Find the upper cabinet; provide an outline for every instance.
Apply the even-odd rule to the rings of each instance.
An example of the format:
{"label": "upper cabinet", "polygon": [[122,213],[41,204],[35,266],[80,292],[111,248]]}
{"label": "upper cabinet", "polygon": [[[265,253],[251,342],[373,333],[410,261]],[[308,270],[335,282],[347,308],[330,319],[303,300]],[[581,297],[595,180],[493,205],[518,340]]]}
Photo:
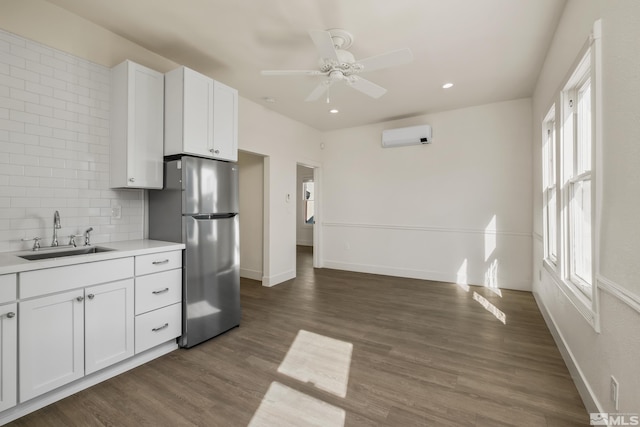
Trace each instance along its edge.
{"label": "upper cabinet", "polygon": [[238,125],[237,121],[238,113],[238,92],[234,89],[214,80],[214,124],[213,131],[214,135],[213,144],[215,158],[233,161],[237,161],[238,138],[237,133]]}
{"label": "upper cabinet", "polygon": [[165,75],[165,128],[164,155],[188,154],[230,161],[237,161],[237,112],[238,94],[236,90],[186,67],[180,67],[170,72]]}
{"label": "upper cabinet", "polygon": [[110,186],[114,188],[145,188],[158,189],[163,187],[163,133],[164,97],[164,74],[127,60],[113,68],[111,72],[111,143]]}

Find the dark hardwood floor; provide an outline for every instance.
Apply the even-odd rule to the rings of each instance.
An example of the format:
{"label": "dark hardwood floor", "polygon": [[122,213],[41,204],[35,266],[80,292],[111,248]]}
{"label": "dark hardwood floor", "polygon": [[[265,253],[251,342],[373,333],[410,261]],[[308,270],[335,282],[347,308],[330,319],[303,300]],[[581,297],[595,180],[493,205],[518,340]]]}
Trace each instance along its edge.
{"label": "dark hardwood floor", "polygon": [[[258,282],[242,279],[242,326],[189,350],[179,350],[15,421],[15,426],[247,426],[255,415],[252,425],[264,425],[280,416],[276,410],[283,396],[293,396],[287,407],[303,413],[301,418],[313,425],[336,427],[335,415],[343,414],[345,426],[588,426],[588,415],[530,292],[503,291],[501,296],[485,288],[347,272],[312,268],[310,248],[298,247],[298,278],[272,288],[262,288]],[[306,346],[307,354],[298,355],[299,371],[311,379],[303,382],[278,370],[301,330],[319,344]],[[321,385],[323,379],[339,387],[343,381],[337,370],[333,373],[328,351],[335,353],[335,365],[347,363],[348,379],[345,398]],[[302,425],[284,418],[270,425]]]}

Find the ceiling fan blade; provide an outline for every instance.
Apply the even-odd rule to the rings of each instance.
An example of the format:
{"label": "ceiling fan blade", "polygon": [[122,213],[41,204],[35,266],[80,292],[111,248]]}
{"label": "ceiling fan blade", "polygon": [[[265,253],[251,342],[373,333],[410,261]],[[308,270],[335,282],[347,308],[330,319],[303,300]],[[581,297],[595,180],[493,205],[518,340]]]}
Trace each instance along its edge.
{"label": "ceiling fan blade", "polygon": [[313,76],[325,74],[318,70],[262,70],[261,75],[267,76],[290,75],[306,75]]}
{"label": "ceiling fan blade", "polygon": [[387,91],[386,89],[368,80],[362,78],[358,76],[351,76],[347,82],[348,85],[353,88],[373,98],[379,98],[384,95]]}
{"label": "ceiling fan blade", "polygon": [[315,101],[321,97],[328,89],[333,83],[334,81],[330,80],[326,80],[322,82],[308,95],[308,96],[305,100],[305,102],[310,102]]}
{"label": "ceiling fan blade", "polygon": [[409,63],[413,61],[413,54],[409,48],[406,48],[389,52],[357,61],[363,68],[362,72],[372,71]]}
{"label": "ceiling fan blade", "polygon": [[326,59],[332,59],[338,61],[338,56],[334,46],[332,38],[329,32],[325,31],[315,30],[310,30],[309,34],[319,53],[321,58]]}

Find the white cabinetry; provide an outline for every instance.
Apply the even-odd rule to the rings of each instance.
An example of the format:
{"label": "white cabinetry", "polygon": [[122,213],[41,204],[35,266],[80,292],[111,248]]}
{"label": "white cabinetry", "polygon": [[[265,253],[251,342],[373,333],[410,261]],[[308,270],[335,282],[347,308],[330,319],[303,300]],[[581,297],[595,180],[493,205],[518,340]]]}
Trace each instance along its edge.
{"label": "white cabinetry", "polygon": [[34,297],[19,303],[20,318],[19,333],[20,390],[19,395],[22,402],[52,390],[133,355],[134,345],[133,257],[53,268],[21,273],[20,284],[20,296],[25,298]]}
{"label": "white cabinetry", "polygon": [[238,92],[234,89],[214,80],[214,124],[213,128],[214,136],[214,157],[217,158],[232,161],[237,161],[238,138],[237,133],[238,125],[237,121],[238,113]]}
{"label": "white cabinetry", "polygon": [[3,411],[16,405],[17,401],[17,305],[15,302],[16,296],[16,274],[0,275],[0,391],[0,411]]}
{"label": "white cabinetry", "polygon": [[133,278],[106,284],[93,286],[85,289],[85,373],[89,374],[128,358],[134,355],[134,283]]}
{"label": "white cabinetry", "polygon": [[182,296],[182,251],[172,251],[150,255],[137,256],[135,262],[136,274],[135,331],[136,335],[135,346],[135,352],[139,353],[181,335],[182,331],[182,308],[181,304]]}
{"label": "white cabinetry", "polygon": [[190,154],[198,156],[233,161],[237,161],[237,112],[238,94],[236,90],[213,80],[208,77],[186,67],[180,67],[170,72],[165,75],[165,155],[183,154]]}
{"label": "white cabinetry", "polygon": [[127,60],[113,68],[111,72],[111,98],[110,129],[111,135],[110,184],[112,188],[163,188],[163,150],[164,78],[163,74]]}
{"label": "white cabinetry", "polygon": [[84,291],[81,289],[38,298],[20,303],[20,323],[19,327],[20,343],[20,401],[22,402],[54,389],[84,376]]}

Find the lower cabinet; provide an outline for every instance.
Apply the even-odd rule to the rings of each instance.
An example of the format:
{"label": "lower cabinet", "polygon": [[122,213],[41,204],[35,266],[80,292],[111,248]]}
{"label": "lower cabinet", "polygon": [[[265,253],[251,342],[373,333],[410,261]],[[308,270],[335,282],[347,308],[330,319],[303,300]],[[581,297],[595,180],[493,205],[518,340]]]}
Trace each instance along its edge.
{"label": "lower cabinet", "polygon": [[37,298],[19,303],[20,316],[19,333],[20,338],[19,349],[19,370],[20,380],[19,395],[22,402],[59,387],[84,376],[84,289],[79,289],[58,294]]}
{"label": "lower cabinet", "polygon": [[132,278],[106,284],[98,285],[54,295],[37,298],[20,303],[20,400],[25,401],[132,356],[134,352],[134,283]]}
{"label": "lower cabinet", "polygon": [[107,284],[89,287],[85,289],[85,373],[89,374],[130,357],[134,355],[134,283],[133,278]]}
{"label": "lower cabinet", "polygon": [[17,303],[0,305],[0,411],[3,411],[16,405],[17,401],[17,309]]}

